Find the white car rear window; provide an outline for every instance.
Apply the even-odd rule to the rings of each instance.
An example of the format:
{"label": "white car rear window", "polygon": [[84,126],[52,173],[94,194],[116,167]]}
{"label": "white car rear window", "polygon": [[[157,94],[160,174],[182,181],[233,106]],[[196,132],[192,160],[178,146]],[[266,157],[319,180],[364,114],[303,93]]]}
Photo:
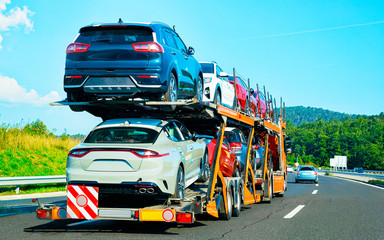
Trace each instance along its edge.
{"label": "white car rear window", "polygon": [[115,127],[113,128],[107,128],[97,129],[90,133],[84,141],[84,143],[153,143],[158,135],[158,132],[152,129],[136,127]]}

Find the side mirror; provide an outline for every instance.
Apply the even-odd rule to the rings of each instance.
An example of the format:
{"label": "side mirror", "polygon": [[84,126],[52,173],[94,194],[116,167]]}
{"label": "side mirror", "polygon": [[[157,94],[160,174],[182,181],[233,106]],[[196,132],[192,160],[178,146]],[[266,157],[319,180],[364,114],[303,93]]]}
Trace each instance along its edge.
{"label": "side mirror", "polygon": [[193,47],[189,47],[188,50],[188,54],[190,55],[194,55],[195,51]]}
{"label": "side mirror", "polygon": [[228,77],[229,75],[229,74],[224,72],[220,72],[219,77]]}
{"label": "side mirror", "polygon": [[198,137],[196,133],[197,132],[193,132],[192,134],[192,138],[191,138],[195,143],[197,141]]}

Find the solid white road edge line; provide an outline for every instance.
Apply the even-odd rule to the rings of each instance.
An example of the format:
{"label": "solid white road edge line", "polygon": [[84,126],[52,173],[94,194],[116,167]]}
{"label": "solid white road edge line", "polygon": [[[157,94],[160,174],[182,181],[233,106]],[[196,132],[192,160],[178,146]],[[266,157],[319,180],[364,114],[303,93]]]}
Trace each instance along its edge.
{"label": "solid white road edge line", "polygon": [[289,219],[296,215],[301,209],[305,207],[305,205],[300,205],[298,206],[288,214],[285,216],[284,217],[285,219]]}
{"label": "solid white road edge line", "polygon": [[317,194],[318,190],[315,190],[311,193],[313,194]]}

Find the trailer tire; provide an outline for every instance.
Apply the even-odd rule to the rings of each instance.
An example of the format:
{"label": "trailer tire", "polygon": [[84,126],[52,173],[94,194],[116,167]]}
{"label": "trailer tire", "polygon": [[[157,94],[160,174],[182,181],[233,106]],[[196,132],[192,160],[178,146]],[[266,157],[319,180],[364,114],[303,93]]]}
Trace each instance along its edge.
{"label": "trailer tire", "polygon": [[[232,216],[237,217],[239,217],[241,209],[241,196],[240,185],[239,187],[235,193],[234,196],[234,198],[236,201],[234,201],[233,206],[234,204]],[[236,204],[237,201],[237,205]]]}
{"label": "trailer tire", "polygon": [[173,197],[178,198],[182,200],[184,200],[185,190],[185,179],[184,172],[182,166],[179,166],[177,175],[177,179],[175,189],[175,193]]}
{"label": "trailer tire", "polygon": [[198,180],[198,182],[205,182],[209,180],[210,176],[210,169],[208,157],[208,153],[206,149],[202,160],[202,164],[203,172],[201,176]]}
{"label": "trailer tire", "polygon": [[[272,202],[273,188],[273,179],[271,172],[270,173],[271,175],[269,175],[268,180],[264,182],[264,191],[263,202],[270,203]],[[268,193],[268,197],[266,197],[266,193]]]}
{"label": "trailer tire", "polygon": [[[232,209],[233,203],[232,194],[232,190],[229,191],[231,192],[227,192],[227,197],[226,202],[227,200],[228,213],[225,212],[221,214],[221,218],[224,220],[230,220],[232,215]],[[223,193],[221,193],[223,197],[224,197]],[[225,207],[222,208],[225,210]]]}
{"label": "trailer tire", "polygon": [[[169,102],[177,102],[178,96],[177,80],[173,72],[172,74],[172,71],[168,80],[168,86],[167,91],[164,96],[164,101]],[[176,109],[176,105],[170,105],[166,106],[161,106],[161,110],[168,112],[171,112],[175,110]]]}

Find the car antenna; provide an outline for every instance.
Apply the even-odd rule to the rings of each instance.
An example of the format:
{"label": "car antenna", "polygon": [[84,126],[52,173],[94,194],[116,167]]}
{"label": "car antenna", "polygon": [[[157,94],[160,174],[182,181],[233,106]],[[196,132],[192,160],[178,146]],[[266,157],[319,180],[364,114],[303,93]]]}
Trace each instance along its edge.
{"label": "car antenna", "polygon": [[175,25],[173,25],[173,29],[176,33]]}
{"label": "car antenna", "polygon": [[120,18],[119,17],[118,23],[121,24],[123,23],[122,19]]}

